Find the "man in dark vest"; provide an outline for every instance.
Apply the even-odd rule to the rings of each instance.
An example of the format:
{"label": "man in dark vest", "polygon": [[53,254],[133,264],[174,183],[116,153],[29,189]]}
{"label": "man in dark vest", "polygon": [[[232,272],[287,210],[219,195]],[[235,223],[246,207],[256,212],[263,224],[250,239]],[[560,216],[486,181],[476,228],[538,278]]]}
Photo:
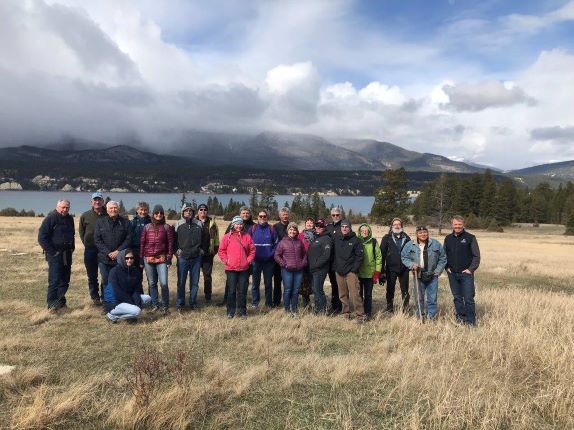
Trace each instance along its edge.
{"label": "man in dark vest", "polygon": [[406,266],[402,263],[401,256],[401,252],[404,246],[410,241],[410,237],[404,232],[401,218],[394,218],[391,223],[389,232],[382,238],[380,246],[383,260],[379,284],[383,286],[386,281],[387,285],[386,294],[387,312],[394,312],[394,299],[396,282],[399,281],[401,293],[403,312],[407,311],[410,297],[409,292],[409,272]]}
{"label": "man in dark vest", "polygon": [[73,217],[69,215],[70,201],[61,198],[58,202],[55,210],[49,213],[43,221],[39,229],[38,236],[38,241],[44,252],[48,263],[48,278],[47,307],[51,313],[55,313],[60,309],[67,308],[65,295],[69,287],[71,273],[72,255],[75,248],[75,233]]}
{"label": "man in dark vest", "polygon": [[467,232],[464,228],[464,217],[456,215],[452,219],[452,226],[453,232],[445,237],[444,244],[444,248],[447,258],[446,270],[448,275],[451,291],[453,295],[457,321],[463,324],[474,326],[476,325],[474,272],[478,269],[480,262],[480,250],[475,236]]}

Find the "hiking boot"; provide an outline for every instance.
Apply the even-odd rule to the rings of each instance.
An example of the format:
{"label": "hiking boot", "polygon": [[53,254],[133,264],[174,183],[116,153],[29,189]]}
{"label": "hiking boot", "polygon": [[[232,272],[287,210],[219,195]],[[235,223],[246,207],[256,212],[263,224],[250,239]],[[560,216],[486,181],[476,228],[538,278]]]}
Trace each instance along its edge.
{"label": "hiking boot", "polygon": [[168,308],[162,308],[162,316],[166,317],[167,316],[169,315],[169,311]]}
{"label": "hiking boot", "polygon": [[58,312],[58,308],[56,307],[51,307],[47,309],[50,314],[55,314],[55,316]]}
{"label": "hiking boot", "polygon": [[101,306],[102,304],[102,302],[100,298],[93,298],[92,301],[93,306]]}
{"label": "hiking boot", "polygon": [[227,314],[227,319],[233,319],[234,315],[235,314]]}
{"label": "hiking boot", "polygon": [[150,312],[155,312],[153,313],[160,311],[160,306],[156,305],[155,305],[150,308]]}
{"label": "hiking boot", "polygon": [[247,314],[240,314],[240,318],[243,320],[246,320],[247,318]]}

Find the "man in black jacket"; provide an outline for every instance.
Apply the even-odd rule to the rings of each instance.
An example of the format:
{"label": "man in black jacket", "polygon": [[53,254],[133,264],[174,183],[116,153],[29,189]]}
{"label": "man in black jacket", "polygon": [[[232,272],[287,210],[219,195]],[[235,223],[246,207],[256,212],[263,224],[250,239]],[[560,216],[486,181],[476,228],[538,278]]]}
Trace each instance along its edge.
{"label": "man in black jacket", "polygon": [[361,323],[365,321],[365,314],[362,299],[360,298],[358,273],[364,258],[364,249],[362,243],[357,237],[355,233],[351,231],[351,224],[347,220],[343,220],[340,225],[341,233],[336,235],[334,241],[334,255],[333,268],[336,273],[339,295],[342,305],[342,314],[350,319],[349,298],[356,312],[357,321]]}
{"label": "man in black jacket", "polygon": [[401,218],[394,218],[391,223],[390,231],[382,238],[380,246],[383,260],[379,284],[382,285],[387,282],[386,296],[387,306],[387,312],[394,312],[394,299],[396,282],[399,281],[402,299],[403,312],[406,312],[408,307],[410,297],[409,292],[409,272],[407,268],[401,261],[401,252],[404,246],[410,241],[410,237],[403,231],[403,226]]}
{"label": "man in black jacket", "polygon": [[[337,314],[341,312],[342,308],[342,304],[339,295],[336,273],[333,267],[333,259],[330,268],[329,273],[328,273],[332,291],[331,310],[332,314]],[[333,241],[341,231],[340,227],[342,219],[342,210],[338,207],[331,208],[330,214],[333,221],[326,226],[327,232]],[[332,258],[335,257],[333,253]]]}
{"label": "man in black jacket", "polygon": [[109,201],[106,205],[107,216],[99,218],[96,223],[94,235],[94,240],[95,244],[98,249],[98,259],[102,283],[104,287],[108,285],[109,272],[117,263],[117,254],[122,250],[130,247],[132,240],[132,229],[128,220],[119,215],[119,204],[114,201]]}
{"label": "man in black jacket", "polygon": [[72,258],[72,254],[75,248],[75,234],[73,217],[69,215],[70,201],[63,199],[58,201],[56,209],[48,214],[41,224],[38,235],[38,242],[44,251],[48,265],[48,281],[47,304],[49,311],[55,313],[58,309],[66,307],[66,300],[65,295],[69,287],[71,272]]}
{"label": "man in black jacket", "polygon": [[464,228],[464,218],[458,215],[453,217],[452,222],[453,232],[445,237],[444,244],[444,249],[447,256],[447,262],[446,269],[452,294],[453,294],[456,317],[459,322],[473,326],[476,325],[474,272],[478,269],[480,262],[480,250],[475,236],[467,232]]}
{"label": "man in black jacket", "polygon": [[326,299],[323,286],[326,277],[330,267],[333,246],[331,237],[326,231],[326,224],[324,218],[318,218],[315,224],[316,238],[310,242],[308,250],[308,263],[312,278],[312,288],[315,299],[315,314],[324,314],[326,311]]}

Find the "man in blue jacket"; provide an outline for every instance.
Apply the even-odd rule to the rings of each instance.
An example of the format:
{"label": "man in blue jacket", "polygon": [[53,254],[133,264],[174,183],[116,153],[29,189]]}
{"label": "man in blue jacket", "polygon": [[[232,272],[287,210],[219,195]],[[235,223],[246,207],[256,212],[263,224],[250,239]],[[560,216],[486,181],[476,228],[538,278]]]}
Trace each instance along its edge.
{"label": "man in blue jacket", "polygon": [[65,295],[69,287],[71,272],[72,258],[72,254],[75,248],[75,234],[73,217],[69,215],[70,201],[63,199],[57,202],[56,209],[48,214],[41,224],[38,234],[38,241],[44,252],[48,263],[48,282],[47,305],[50,312],[56,313],[59,309],[66,308],[66,300]]}
{"label": "man in blue jacket", "polygon": [[480,250],[475,236],[467,232],[464,228],[464,218],[458,215],[453,217],[452,222],[452,226],[453,232],[445,237],[444,243],[444,247],[447,257],[447,263],[446,268],[448,275],[451,291],[453,295],[457,321],[467,325],[476,326],[474,272],[478,269],[480,262]]}
{"label": "man in blue jacket", "polygon": [[251,235],[256,251],[255,258],[253,262],[252,295],[252,307],[257,309],[260,299],[260,283],[261,273],[263,273],[265,292],[265,311],[273,307],[273,277],[275,264],[274,257],[275,250],[278,242],[278,236],[275,228],[268,223],[268,214],[266,210],[259,210],[257,224],[254,225],[248,233]]}

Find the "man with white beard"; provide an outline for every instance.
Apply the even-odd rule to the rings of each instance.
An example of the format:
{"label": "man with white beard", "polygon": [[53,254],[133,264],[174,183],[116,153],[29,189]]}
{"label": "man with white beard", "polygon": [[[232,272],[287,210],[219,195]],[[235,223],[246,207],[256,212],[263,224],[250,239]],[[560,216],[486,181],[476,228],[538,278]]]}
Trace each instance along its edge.
{"label": "man with white beard", "polygon": [[383,262],[379,282],[380,286],[387,282],[386,297],[387,305],[386,312],[394,312],[394,303],[395,286],[398,278],[401,292],[403,311],[406,312],[408,307],[410,297],[409,292],[409,269],[401,262],[401,252],[404,246],[410,241],[410,237],[403,231],[403,224],[401,218],[393,218],[389,232],[383,237],[380,245]]}

